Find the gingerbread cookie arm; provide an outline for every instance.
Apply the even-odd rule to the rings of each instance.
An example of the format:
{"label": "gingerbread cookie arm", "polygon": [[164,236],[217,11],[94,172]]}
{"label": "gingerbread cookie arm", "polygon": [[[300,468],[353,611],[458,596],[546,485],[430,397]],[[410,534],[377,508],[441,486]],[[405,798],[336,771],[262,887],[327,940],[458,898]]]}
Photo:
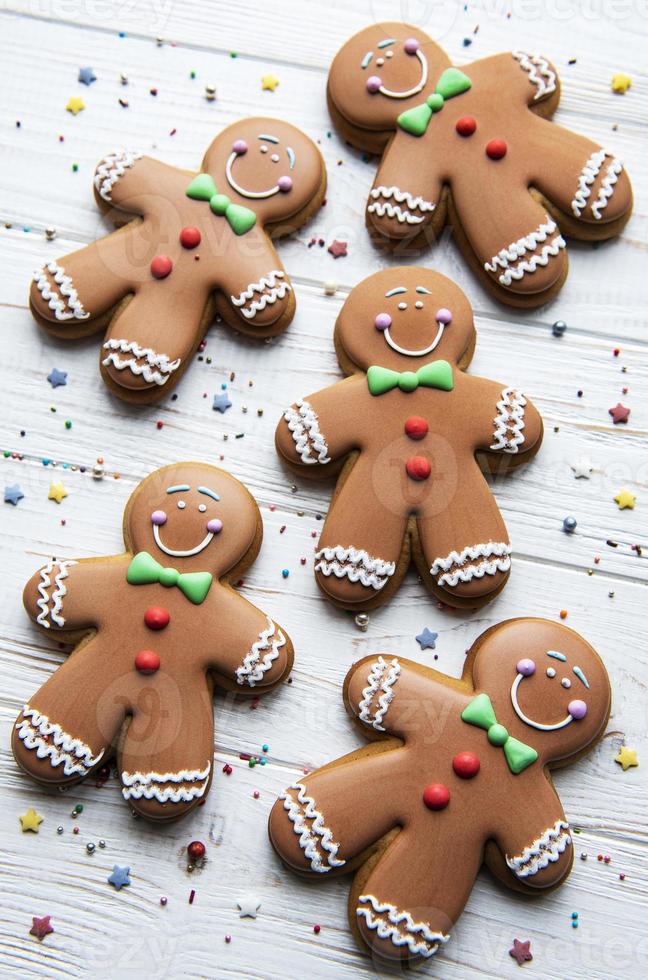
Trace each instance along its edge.
{"label": "gingerbread cookie arm", "polygon": [[131,150],[123,150],[109,154],[100,161],[95,170],[94,186],[97,197],[104,206],[109,205],[134,214],[144,215],[159,210],[161,200],[168,200],[168,189],[178,183],[179,192],[182,187],[181,172],[155,159]]}
{"label": "gingerbread cookie arm", "polygon": [[[96,595],[107,595],[109,591],[109,581],[112,577],[110,566],[116,567],[113,562],[92,559],[78,561],[70,559],[52,559],[31,577],[24,589],[23,596],[24,607],[31,619],[48,631],[71,631],[88,629],[96,624],[99,611]],[[120,574],[116,573],[116,582]]]}
{"label": "gingerbread cookie arm", "polygon": [[274,806],[269,819],[269,833],[272,844],[283,861],[297,872],[322,876],[337,871],[344,873],[345,865],[374,845],[402,819],[398,801],[393,799],[384,790],[402,769],[404,750],[396,749],[378,753],[365,750],[343,759],[311,776],[300,778],[282,793]]}
{"label": "gingerbread cookie arm", "polygon": [[229,324],[237,329],[253,334],[257,330],[264,331],[283,322],[293,314],[295,306],[293,287],[263,226],[258,222],[245,235],[230,242],[228,251],[214,267],[214,283],[220,291],[221,300],[219,310]]}
{"label": "gingerbread cookie arm", "polygon": [[[413,143],[411,135],[398,129],[384,155],[368,198],[366,212],[367,221],[371,228],[388,239],[397,240],[418,237],[432,226],[437,230],[442,228],[445,218],[445,203],[442,199],[443,177],[441,166],[435,168],[423,145],[417,141]],[[404,176],[403,159],[410,157],[413,151],[425,155],[425,165],[415,169],[415,186],[407,184]],[[430,230],[430,239],[434,239],[435,231]]]}
{"label": "gingerbread cookie arm", "polygon": [[477,404],[481,405],[481,412],[474,412],[475,432],[475,449],[498,454],[502,459],[514,464],[538,450],[543,434],[543,426],[541,416],[529,398],[517,388],[499,384],[486,379],[469,377],[465,379]]}
{"label": "gingerbread cookie arm", "polygon": [[[350,715],[362,723],[367,734],[375,738],[387,734],[404,736],[409,733],[415,736],[420,731],[423,721],[428,726],[431,722],[441,730],[452,709],[448,702],[435,696],[438,690],[427,679],[409,665],[403,664],[395,657],[384,655],[364,658],[352,667],[345,678],[344,689],[345,706]],[[426,690],[428,696],[424,701],[421,690]]]}
{"label": "gingerbread cookie arm", "polygon": [[227,686],[235,685],[240,690],[254,689],[260,693],[279,683],[291,669],[293,656],[292,643],[284,630],[268,616],[239,594],[229,589],[221,589],[218,600],[219,608],[216,620],[220,625],[214,639],[214,651],[208,666],[226,682]]}
{"label": "gingerbread cookie arm", "polygon": [[351,418],[347,400],[356,388],[365,386],[364,380],[348,379],[298,401],[286,410],[277,428],[275,438],[277,450],[286,463],[294,467],[304,468],[305,475],[319,476],[326,464],[338,462],[355,447],[354,428],[350,423]]}

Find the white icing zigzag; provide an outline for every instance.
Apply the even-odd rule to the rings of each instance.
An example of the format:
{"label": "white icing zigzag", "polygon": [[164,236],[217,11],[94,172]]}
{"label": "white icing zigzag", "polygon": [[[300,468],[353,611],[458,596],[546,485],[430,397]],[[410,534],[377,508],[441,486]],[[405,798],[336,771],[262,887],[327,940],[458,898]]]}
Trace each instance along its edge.
{"label": "white icing zigzag", "polygon": [[16,727],[18,736],[26,747],[31,750],[36,750],[36,754],[39,759],[49,758],[51,766],[56,769],[63,764],[64,775],[68,776],[77,774],[84,775],[100,761],[104,754],[104,749],[98,755],[93,757],[91,748],[87,744],[64,731],[61,726],[50,721],[48,717],[26,704],[23,708],[23,719]]}
{"label": "white icing zigzag", "polygon": [[487,574],[492,575],[499,571],[505,572],[509,570],[511,565],[510,556],[512,550],[511,546],[503,542],[495,542],[489,542],[466,547],[460,553],[455,550],[443,558],[435,558],[429,573],[434,576],[443,572],[437,580],[438,586],[447,585],[454,588],[459,582],[467,582],[475,578],[481,578]]}
{"label": "white icing zigzag", "polygon": [[[37,617],[37,622],[48,630],[52,624],[48,621],[48,615],[54,624],[62,628],[65,623],[65,619],[61,614],[62,603],[67,591],[63,581],[69,575],[68,568],[77,564],[74,560],[62,561],[52,560],[40,570],[41,581],[38,585],[38,590],[40,597],[37,601],[37,605],[41,611]],[[60,569],[54,578],[54,590],[51,597],[53,603],[50,611],[49,605],[49,595],[48,590],[52,583],[50,575],[56,568]]]}
{"label": "white icing zigzag", "polygon": [[364,549],[357,549],[353,547],[337,546],[333,547],[325,547],[316,552],[317,562],[314,570],[319,571],[326,576],[333,574],[339,578],[347,577],[352,583],[360,581],[363,586],[377,590],[381,590],[395,571],[395,563],[372,557]]}
{"label": "white icing zigzag", "polygon": [[618,159],[613,159],[606,169],[605,175],[601,183],[597,200],[592,205],[592,213],[596,220],[600,220],[602,216],[601,212],[607,205],[609,199],[612,195],[620,173],[623,171],[623,164]]}
{"label": "white icing zigzag", "polygon": [[489,448],[494,451],[501,451],[511,454],[516,454],[520,445],[524,442],[524,434],[522,430],[525,429],[524,410],[527,403],[524,395],[511,388],[507,388],[502,391],[502,399],[496,403],[498,413],[493,422],[495,429],[494,440]]}
{"label": "white icing zigzag", "polygon": [[[161,803],[172,802],[189,802],[195,798],[201,797],[205,792],[209,775],[211,770],[211,762],[202,770],[181,770],[177,772],[168,772],[164,773],[150,772],[145,773],[139,772],[132,773],[122,772],[121,777],[123,783],[122,794],[125,800],[145,798],[149,800],[154,799]],[[195,786],[175,788],[173,786],[159,787],[165,783],[197,783]]]}
{"label": "white icing zigzag", "polygon": [[[245,318],[251,319],[268,305],[272,305],[279,299],[283,298],[292,288],[288,282],[282,281],[277,286],[277,279],[284,279],[285,273],[281,270],[273,270],[263,277],[258,282],[252,283],[236,297],[232,295],[230,298],[233,305],[240,308],[240,311]],[[261,298],[256,300],[253,299],[255,293],[261,294]],[[247,308],[243,308],[245,303],[253,300]]]}
{"label": "white icing zigzag", "polygon": [[[143,375],[146,383],[154,383],[161,386],[167,382],[170,375],[177,370],[181,363],[181,358],[171,361],[168,355],[157,352],[150,348],[142,348],[134,341],[113,338],[106,341],[103,345],[104,350],[113,351],[101,362],[105,366],[112,364],[120,371],[128,368],[134,375]],[[134,357],[123,359],[115,351],[134,354]],[[146,359],[146,364],[139,364],[137,358],[142,358]]]}
{"label": "white icing zigzag", "polygon": [[534,97],[534,101],[545,95],[553,93],[556,89],[556,74],[542,55],[523,52],[519,50],[512,52],[512,56],[517,60],[521,68],[529,74],[529,81],[536,86],[537,91]]}
{"label": "white icing zigzag", "polygon": [[[284,807],[292,824],[295,834],[299,835],[299,843],[306,857],[310,861],[312,870],[318,873],[325,873],[336,867],[342,867],[346,862],[336,857],[340,845],[334,841],[332,831],[325,826],[322,813],[316,808],[314,799],[306,794],[306,787],[299,782],[289,786],[289,790],[298,790],[296,802],[286,789],[279,797],[284,800]],[[327,861],[328,866],[323,863],[323,857]],[[311,821],[310,828],[306,821]],[[320,851],[326,852],[323,856]]]}
{"label": "white icing zigzag", "polygon": [[522,878],[535,875],[539,871],[547,867],[549,863],[555,863],[571,842],[568,823],[559,819],[538,838],[525,848],[521,854],[512,858],[506,857],[507,864],[517,877]]}
{"label": "white icing zigzag", "polygon": [[136,161],[142,157],[142,153],[134,151],[122,150],[107,156],[99,163],[95,171],[94,182],[95,187],[102,198],[108,202],[112,201],[111,191],[113,187],[128,169],[133,167]]}
{"label": "white icing zigzag", "polygon": [[[65,273],[64,269],[52,260],[41,270],[34,271],[33,279],[40,293],[47,302],[50,309],[54,311],[56,319],[62,321],[72,319],[84,320],[89,318],[90,314],[86,312],[79,298],[70,276]],[[58,290],[51,287],[46,271],[50,273],[58,287]]]}
{"label": "white icing zigzag", "polygon": [[375,896],[369,894],[359,896],[359,902],[371,905],[372,908],[357,906],[356,915],[364,918],[369,928],[376,931],[380,939],[389,939],[397,947],[407,946],[412,954],[418,954],[428,959],[438,950],[440,943],[446,943],[451,937],[447,934],[432,931],[426,923],[414,921],[410,913],[399,909],[391,903],[379,901]]}
{"label": "white icing zigzag", "polygon": [[290,408],[285,411],[284,418],[287,422],[297,449],[303,462],[310,465],[318,463],[323,464],[330,462],[327,443],[320,430],[318,416],[312,407],[307,401],[300,399],[296,404],[296,408]]}
{"label": "white icing zigzag", "polygon": [[515,266],[506,270],[499,278],[500,283],[507,286],[511,284],[512,280],[521,280],[525,274],[535,272],[539,266],[546,267],[552,257],[558,255],[560,251],[566,247],[566,243],[562,235],[558,235],[549,244],[544,246],[539,254],[532,255],[530,259],[522,261]]}
{"label": "white icing zigzag", "polygon": [[[262,681],[265,673],[270,670],[274,661],[278,658],[280,648],[286,645],[285,636],[279,628],[275,631],[275,623],[267,616],[267,628],[259,634],[259,638],[245,657],[243,663],[236,671],[237,684],[254,687],[256,683]],[[261,653],[267,651],[264,655],[261,661]]]}
{"label": "white icing zigzag", "polygon": [[561,235],[557,235],[550,243],[542,248],[540,253],[532,254],[530,258],[510,267],[510,264],[521,258],[528,253],[534,252],[538,245],[546,241],[550,234],[557,230],[557,224],[546,215],[544,224],[539,224],[538,228],[502,249],[490,261],[485,263],[484,267],[488,272],[496,273],[498,268],[505,270],[499,277],[499,282],[505,285],[510,285],[513,279],[519,280],[527,273],[533,273],[538,266],[546,266],[551,256],[555,256],[566,244]]}
{"label": "white icing zigzag", "polygon": [[[410,212],[417,211],[430,213],[435,210],[436,205],[420,196],[415,196],[394,186],[389,187],[382,185],[371,189],[370,196],[374,199],[373,203],[369,204],[367,210],[371,213],[377,213],[381,218],[386,212],[390,218],[395,216],[400,223],[417,224],[425,221],[425,215],[417,215]],[[407,202],[407,208],[400,208],[399,203]],[[398,204],[392,204],[390,200],[392,197]]]}
{"label": "white icing zigzag", "polygon": [[606,158],[611,158],[611,163],[606,167],[606,171],[601,183],[596,201],[592,202],[591,209],[593,217],[597,220],[601,219],[601,215],[614,191],[614,186],[618,180],[618,176],[623,170],[623,164],[608,152],[602,149],[593,153],[587,161],[579,176],[577,189],[571,204],[572,211],[579,218],[587,206],[591,193],[591,188],[599,174]]}
{"label": "white icing zigzag", "polygon": [[[380,655],[373,665],[367,679],[368,683],[362,692],[363,698],[359,703],[359,718],[368,725],[379,731],[385,731],[382,721],[395,695],[393,688],[401,674],[401,668],[397,658],[393,658],[389,667]],[[382,693],[378,700],[378,708],[372,718],[372,707],[373,699],[379,689]]]}

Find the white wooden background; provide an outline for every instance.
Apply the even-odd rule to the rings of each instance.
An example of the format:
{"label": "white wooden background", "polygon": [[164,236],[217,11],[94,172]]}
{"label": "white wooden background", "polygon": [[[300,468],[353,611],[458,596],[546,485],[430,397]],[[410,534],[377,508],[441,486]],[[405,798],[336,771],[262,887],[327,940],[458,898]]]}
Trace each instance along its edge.
{"label": "white wooden background", "polygon": [[[24,977],[371,977],[375,966],[354,944],[346,922],[347,879],[304,885],[281,866],[266,840],[266,816],[278,792],[299,774],[359,745],[340,701],[342,680],[353,659],[385,649],[459,675],[465,649],[487,626],[513,615],[558,617],[560,608],[606,658],[615,697],[607,735],[588,759],[555,777],[570,821],[581,830],[575,848],[588,854],[559,892],[525,902],[481,875],[449,947],[419,972],[442,978],[517,977],[518,966],[507,954],[513,938],[531,939],[534,960],[523,968],[540,978],[645,977],[647,972],[648,657],[646,619],[648,560],[630,547],[648,541],[647,256],[648,174],[645,58],[648,12],[637,3],[521,2],[472,4],[326,0],[209,2],[205,0],[4,0],[0,4],[0,335],[0,448],[22,456],[1,459],[3,485],[19,482],[26,495],[16,508],[0,505],[2,557],[0,564],[0,766],[2,869],[0,876],[0,974]],[[457,63],[517,47],[544,51],[559,66],[564,86],[559,121],[612,147],[627,163],[636,193],[635,213],[621,239],[596,248],[572,245],[569,282],[552,306],[527,315],[497,307],[469,275],[451,239],[426,258],[465,287],[476,310],[479,340],[472,370],[522,387],[543,411],[547,437],[536,462],[495,487],[517,555],[510,583],[501,598],[474,616],[438,610],[411,573],[390,607],[373,614],[366,634],[319,598],[312,575],[313,532],[329,501],[331,486],[300,485],[296,493],[274,455],[273,430],[287,403],[340,377],[331,342],[333,322],[348,289],[386,260],[372,250],[364,229],[363,206],[375,169],[332,134],[325,104],[326,69],[336,49],[355,29],[386,14],[414,19],[445,44]],[[216,776],[207,804],[175,827],[158,828],[132,819],[115,783],[48,795],[19,772],[9,750],[10,727],[23,700],[39,687],[64,656],[30,625],[20,605],[23,582],[49,556],[95,556],[120,551],[122,509],[135,483],[156,466],[187,457],[219,462],[246,481],[262,509],[266,536],[262,555],[246,580],[244,592],[288,628],[297,649],[293,682],[251,710],[248,702],[216,697]],[[296,288],[299,312],[287,333],[269,346],[258,346],[215,325],[209,333],[205,361],[195,363],[181,380],[177,399],[138,412],[108,396],[97,374],[98,338],[68,345],[43,337],[25,303],[32,269],[106,232],[90,193],[94,164],[105,152],[124,145],[152,150],[169,163],[195,168],[215,131],[239,117],[264,111],[302,126],[321,145],[329,170],[328,202],[315,221],[281,249]],[[113,479],[43,467],[43,457],[90,468],[100,455]],[[191,877],[186,871],[185,845],[196,837],[207,843],[208,863]],[[212,395],[233,370],[232,409],[224,416],[211,411]],[[348,257],[337,260],[308,242],[312,236],[349,241]],[[113,863],[132,866],[132,886],[117,893],[105,881]],[[32,805],[45,817],[38,835],[21,834],[17,817]],[[42,943],[28,935],[32,916],[49,914],[56,931]],[[624,773],[613,760],[624,737],[643,765]],[[439,633],[436,662],[413,639],[425,624]],[[257,920],[237,918],[236,900],[249,893],[262,902]],[[238,756],[270,744],[269,765],[251,770]],[[629,425],[612,426],[607,409],[619,400],[632,407]],[[610,79],[616,71],[627,71],[634,83],[625,97],[611,94]],[[591,480],[575,480],[569,464],[587,454],[595,467]],[[637,494],[637,509],[620,512],[611,498],[623,487]],[[60,506],[46,499],[52,479],[62,479],[70,494]],[[45,378],[53,366],[68,372],[68,385],[53,392]],[[77,83],[78,68],[91,64],[99,78],[89,89]],[[73,118],[64,107],[73,95],[82,95],[87,109]],[[559,317],[570,325],[561,341],[551,335],[550,324]],[[74,837],[69,812],[78,801],[85,806]],[[260,91],[265,72],[281,80],[276,92]],[[573,537],[560,530],[567,513],[579,520]],[[218,101],[206,103],[202,92],[209,81],[218,86]],[[101,837],[108,845],[88,856],[84,845]],[[323,296],[327,279],[340,284],[336,297]],[[58,229],[55,242],[44,240],[48,224]],[[579,912],[580,929],[571,929],[571,911]]]}

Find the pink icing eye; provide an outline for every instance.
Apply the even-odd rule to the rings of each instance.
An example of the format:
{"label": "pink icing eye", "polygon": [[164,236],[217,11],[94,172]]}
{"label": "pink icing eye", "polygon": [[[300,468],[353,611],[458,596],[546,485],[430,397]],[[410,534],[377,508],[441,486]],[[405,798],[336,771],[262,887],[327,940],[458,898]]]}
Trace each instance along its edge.
{"label": "pink icing eye", "polygon": [[220,519],[211,519],[207,524],[207,529],[209,533],[216,534],[222,530],[223,524]]}
{"label": "pink icing eye", "polygon": [[232,145],[232,151],[238,155],[242,155],[246,153],[248,149],[247,143],[241,139],[237,139]]}
{"label": "pink icing eye", "polygon": [[446,308],[440,308],[436,314],[436,319],[438,323],[445,325],[449,325],[452,320],[452,315],[451,311]]}
{"label": "pink icing eye", "polygon": [[386,313],[381,313],[376,316],[375,321],[375,328],[380,331],[384,331],[390,327],[392,323],[392,319],[390,315]]}
{"label": "pink icing eye", "polygon": [[404,49],[407,54],[411,55],[415,55],[419,49],[420,45],[417,39],[413,38],[407,38],[404,43]]}
{"label": "pink icing eye", "polygon": [[535,673],[536,667],[535,662],[530,659],[523,659],[517,662],[516,668],[518,673],[526,677],[533,675]]}
{"label": "pink icing eye", "polygon": [[367,79],[366,84],[367,91],[372,94],[377,93],[382,85],[382,79],[378,76],[372,75]]}
{"label": "pink icing eye", "polygon": [[280,176],[277,182],[277,185],[281,191],[285,193],[290,191],[293,187],[293,183],[292,179],[288,176]]}
{"label": "pink icing eye", "polygon": [[567,707],[567,710],[570,716],[575,720],[582,720],[586,715],[588,710],[587,705],[584,701],[578,699],[570,702]]}
{"label": "pink icing eye", "polygon": [[164,525],[167,520],[167,516],[165,512],[161,510],[157,510],[151,513],[151,520],[152,524],[159,526]]}

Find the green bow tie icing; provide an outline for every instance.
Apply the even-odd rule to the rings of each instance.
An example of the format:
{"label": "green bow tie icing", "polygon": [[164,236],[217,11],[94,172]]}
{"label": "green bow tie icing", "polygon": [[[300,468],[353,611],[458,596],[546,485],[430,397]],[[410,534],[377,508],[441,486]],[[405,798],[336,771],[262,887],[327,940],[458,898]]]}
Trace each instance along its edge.
{"label": "green bow tie icing", "polygon": [[436,388],[451,392],[454,386],[451,364],[445,360],[436,360],[424,365],[415,372],[410,371],[398,372],[378,366],[370,366],[367,372],[367,379],[369,390],[372,395],[381,395],[397,387],[402,391],[408,393],[416,390],[419,386]]}
{"label": "green bow tie icing", "polygon": [[126,578],[129,584],[138,585],[159,583],[165,587],[177,586],[191,602],[198,605],[202,603],[208,594],[213,578],[212,574],[207,572],[179,573],[176,568],[162,566],[147,551],[141,551],[133,557],[129,565]]}
{"label": "green bow tie icing", "polygon": [[412,135],[419,137],[425,134],[430,121],[434,113],[441,110],[446,100],[462,94],[471,88],[471,80],[457,68],[452,67],[445,70],[440,77],[435,92],[427,98],[425,102],[405,111],[398,116],[397,121],[400,128]]}
{"label": "green bow tie icing", "polygon": [[256,224],[256,215],[251,209],[232,203],[227,195],[218,193],[215,183],[209,174],[201,173],[192,180],[185,193],[189,198],[208,202],[212,211],[219,216],[224,216],[232,229],[237,236],[244,235]]}
{"label": "green bow tie icing", "polygon": [[462,720],[469,724],[482,728],[487,732],[487,738],[492,745],[503,748],[506,760],[510,770],[514,774],[518,774],[538,759],[538,753],[532,747],[510,736],[506,728],[497,722],[496,716],[490,699],[487,694],[483,693],[476,696],[468,705],[461,714]]}

